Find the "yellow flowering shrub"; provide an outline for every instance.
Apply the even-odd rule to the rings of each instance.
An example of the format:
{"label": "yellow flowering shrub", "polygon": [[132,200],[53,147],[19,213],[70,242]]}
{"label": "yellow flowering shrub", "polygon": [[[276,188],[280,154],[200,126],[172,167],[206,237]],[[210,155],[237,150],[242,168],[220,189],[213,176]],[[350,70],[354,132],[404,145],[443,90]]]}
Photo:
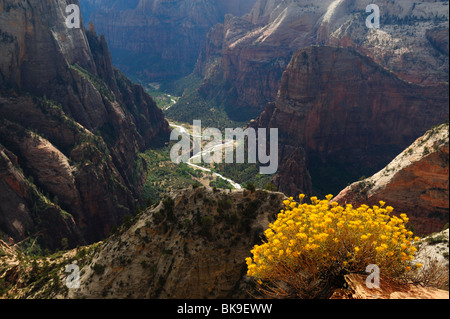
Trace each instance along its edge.
{"label": "yellow flowering shrub", "polygon": [[280,212],[277,219],[265,232],[266,239],[263,244],[255,246],[251,252],[254,256],[247,259],[248,275],[257,279],[259,283],[277,283],[276,295],[291,296],[293,289],[295,297],[314,297],[343,278],[345,274],[354,272],[365,273],[366,267],[371,264],[378,265],[382,278],[391,279],[399,278],[416,266],[411,265],[416,249],[413,243],[419,239],[413,237],[413,233],[405,228],[408,218],[404,213],[399,217],[391,216],[393,208],[381,201],[379,206],[370,207],[366,205],[356,208],[351,205],[341,206],[335,202],[331,202],[333,195],[328,195],[325,200],[319,200],[315,197],[311,197],[311,204],[303,203],[305,195],[301,195],[298,203],[291,198],[284,202],[285,209]]}

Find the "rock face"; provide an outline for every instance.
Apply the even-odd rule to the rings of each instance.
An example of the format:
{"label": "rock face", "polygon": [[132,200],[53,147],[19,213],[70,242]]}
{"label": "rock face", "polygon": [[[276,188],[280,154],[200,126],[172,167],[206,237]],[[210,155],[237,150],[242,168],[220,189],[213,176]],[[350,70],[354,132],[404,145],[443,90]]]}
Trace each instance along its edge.
{"label": "rock face", "polygon": [[[82,248],[85,252],[76,251],[67,253],[70,261],[79,264],[81,273],[81,288],[68,291],[64,289],[33,289],[32,283],[18,295],[31,298],[83,298],[180,299],[237,299],[249,297],[248,293],[251,289],[251,284],[245,276],[247,268],[245,261],[254,245],[260,242],[263,233],[282,207],[282,201],[286,198],[283,194],[260,191],[251,192],[246,190],[238,191],[213,190],[208,188],[197,188],[184,190],[172,194],[158,205],[140,214],[107,240],[89,248]],[[65,274],[61,272],[59,287],[64,287]],[[45,296],[45,291],[51,291],[51,295]],[[51,280],[44,282],[51,285]],[[58,270],[65,268],[59,265]]]}
{"label": "rock face", "polygon": [[[287,197],[283,194],[260,191],[251,192],[246,190],[236,191],[214,190],[207,188],[195,188],[174,192],[163,201],[138,214],[135,219],[127,221],[114,235],[102,242],[68,251],[62,255],[45,263],[40,259],[32,268],[29,263],[19,259],[17,251],[0,240],[0,279],[8,289],[0,290],[0,298],[59,299],[66,298],[113,299],[243,299],[258,295],[246,273],[247,269],[245,261],[254,245],[261,241],[261,235],[282,207],[281,202]],[[347,285],[335,291],[331,299],[448,299],[448,290],[436,289],[445,286],[445,282],[419,281],[427,286],[387,282],[381,277],[379,289],[369,289],[366,285],[367,275],[349,274],[344,277]],[[80,289],[65,289],[67,275],[64,271],[68,264],[78,264],[80,272]],[[446,270],[448,283],[448,262],[442,270]],[[421,259],[425,269],[429,266]],[[419,256],[425,248],[420,247]],[[434,272],[432,278],[438,278]]]}
{"label": "rock face", "polygon": [[429,131],[422,137],[418,139],[381,171],[369,178],[351,185],[342,191],[334,200],[340,203],[350,203],[357,205],[364,203],[375,206],[381,199],[394,208],[397,214],[406,213],[410,219],[410,223],[418,234],[428,234],[442,230],[449,221],[449,125],[442,125]]}
{"label": "rock face", "polygon": [[426,35],[427,38],[434,47],[439,51],[444,54],[449,55],[449,43],[448,30],[440,28],[435,29],[427,30]]}
{"label": "rock face", "polygon": [[349,288],[345,290],[341,289],[334,294],[330,299],[449,299],[449,292],[444,290],[434,288],[417,286],[410,284],[397,284],[380,280],[380,288],[369,289],[366,285],[366,276],[364,276],[355,274],[345,275],[345,279],[349,287]]}
{"label": "rock face", "polygon": [[[325,45],[351,47],[363,54],[371,57],[378,63],[391,70],[399,77],[410,82],[429,85],[448,81],[448,37],[444,36],[448,31],[448,6],[441,2],[417,1],[382,1],[377,3],[381,9],[381,29],[370,29],[366,27],[366,7],[373,1],[365,0],[328,0],[324,1],[300,0],[258,0],[249,15],[240,18],[231,16],[226,17],[224,24],[213,29],[198,61],[196,69],[197,73],[205,77],[205,82],[201,90],[203,96],[223,100],[230,117],[237,120],[247,120],[257,117],[267,103],[275,101],[283,73],[293,54],[298,50],[311,45]],[[222,29],[222,35],[217,34]]]}
{"label": "rock face", "polygon": [[[448,46],[448,37],[443,36],[444,33],[448,34],[448,22],[449,17],[448,6],[443,2],[419,1],[412,2],[407,0],[393,1],[384,0],[376,3],[380,9],[380,29],[366,27],[365,21],[369,13],[365,13],[366,6],[374,2],[366,0],[359,1],[340,1],[339,7],[345,11],[345,22],[334,24],[326,33],[327,37],[322,42],[329,45],[341,45],[347,47],[352,47],[362,53],[370,56],[378,63],[391,70],[399,77],[410,82],[429,85],[448,81],[449,72],[448,63],[448,51],[442,50],[446,41]],[[331,16],[331,22],[340,20],[340,15],[336,10]]]}
{"label": "rock face", "polygon": [[9,243],[13,245],[14,239],[19,240],[24,239],[41,231],[39,235],[47,245],[51,248],[59,246],[62,238],[67,238],[70,243],[86,243],[83,237],[77,229],[75,221],[73,217],[63,211],[60,207],[49,201],[42,194],[25,176],[18,166],[18,160],[15,155],[0,145],[0,195],[1,205],[0,224],[2,233],[8,235]]}
{"label": "rock face", "polygon": [[[321,12],[310,8],[312,1],[304,1],[298,4],[293,1],[282,2],[266,1],[258,1],[250,14],[241,18],[229,15],[225,19],[223,25],[214,27],[209,36],[214,41],[208,41],[197,62],[196,70],[206,69],[209,71],[198,74],[206,76],[205,82],[200,91],[204,97],[218,99],[225,102],[227,112],[232,119],[240,121],[257,117],[263,107],[269,102],[275,100],[282,74],[288,64],[293,53],[298,49],[314,43],[313,35],[314,31],[314,26],[320,18]],[[320,1],[319,7],[331,1]],[[218,29],[224,30],[221,36],[216,33]],[[216,54],[208,55],[212,51]]]}
{"label": "rock face", "polygon": [[368,176],[381,169],[417,138],[422,135],[432,126],[444,122],[448,117],[448,85],[423,86],[405,82],[370,59],[349,48],[340,48],[324,46],[314,46],[296,52],[284,74],[276,103],[269,104],[258,120],[250,124],[255,127],[279,128],[280,160],[280,168],[275,181],[280,190],[293,197],[301,192],[309,192],[311,183],[315,194],[338,192],[349,182],[353,181],[364,175]]}
{"label": "rock face", "polygon": [[113,1],[109,0],[98,1],[82,0],[81,4],[85,19],[94,22],[98,32],[105,35],[113,53],[115,65],[128,74],[132,74],[148,81],[162,81],[187,75],[191,73],[205,40],[206,35],[212,26],[222,21],[225,14],[229,13],[239,16],[249,12],[256,0],[215,0],[211,1],[199,0],[179,0],[175,1],[159,0],[140,0],[135,1],[117,0]]}
{"label": "rock face", "polygon": [[419,248],[415,256],[414,263],[419,262],[424,266],[419,269],[416,275],[416,279],[423,282],[425,281],[427,286],[430,286],[441,289],[448,290],[449,284],[449,230],[448,228],[440,232],[434,233],[426,237],[420,239]]}
{"label": "rock face", "polygon": [[[54,206],[55,210],[63,215],[62,221],[68,224],[55,234],[53,239],[41,242],[46,247],[57,248],[63,238],[69,239],[69,246],[100,240],[133,209],[142,181],[134,175],[137,153],[151,146],[162,144],[168,139],[169,129],[162,112],[140,86],[134,85],[112,66],[111,57],[104,37],[97,37],[95,30],[71,29],[66,27],[65,18],[66,1],[54,0],[45,2],[33,1],[19,4],[14,1],[0,1],[0,27],[2,34],[0,65],[0,143],[10,161],[2,160],[2,170],[11,176],[23,171],[14,179],[27,187],[48,206]],[[43,234],[41,238],[50,238],[52,224],[43,227],[39,220],[51,221],[50,217],[37,211],[30,196],[23,192],[11,182],[2,183],[1,194],[14,194],[8,204],[0,203],[0,230],[15,243],[35,234]],[[14,221],[15,212],[22,217]],[[22,198],[16,202],[12,198]]]}

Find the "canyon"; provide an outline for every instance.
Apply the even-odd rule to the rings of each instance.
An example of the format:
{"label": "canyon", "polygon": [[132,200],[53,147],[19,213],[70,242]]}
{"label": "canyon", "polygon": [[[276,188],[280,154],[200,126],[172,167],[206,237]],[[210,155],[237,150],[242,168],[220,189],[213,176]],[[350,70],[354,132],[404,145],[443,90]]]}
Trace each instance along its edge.
{"label": "canyon", "polygon": [[311,45],[324,45],[350,47],[372,59],[405,81],[425,85],[432,85],[448,81],[448,38],[442,35],[448,33],[448,3],[424,1],[381,1],[377,3],[381,9],[381,29],[370,29],[366,27],[366,7],[372,2],[364,0],[352,1],[271,0],[258,0],[250,13],[241,17],[227,15],[223,24],[216,25],[208,35],[208,40],[200,55],[194,72],[205,79],[199,90],[202,96],[212,101],[219,100],[225,108],[230,118],[240,121],[253,119],[259,115],[267,103],[275,101],[283,74],[293,55],[296,51]]}
{"label": "canyon", "polygon": [[[224,18],[222,23],[208,25],[208,33],[202,31],[203,42],[190,39],[191,46],[199,48],[193,74],[202,80],[197,92],[208,107],[205,114],[211,110],[223,108],[232,121],[250,121],[249,128],[280,128],[279,170],[273,180],[274,186],[291,197],[303,193],[324,196],[329,193],[337,194],[347,185],[365,176],[370,176],[380,170],[431,127],[443,123],[448,117],[448,38],[444,34],[448,33],[446,2],[418,1],[381,1],[380,29],[366,27],[366,8],[370,1],[258,0],[239,12],[213,11]],[[166,3],[137,1],[124,10],[117,1],[110,13],[120,11],[123,17],[140,8],[146,17],[157,16]],[[176,105],[166,112],[171,116],[184,110],[197,114],[195,100]],[[98,28],[108,23],[106,15],[94,22]],[[109,29],[106,33],[119,39],[123,31]],[[89,13],[94,18],[107,10],[103,7]],[[133,22],[111,23],[110,24],[133,27]],[[187,6],[177,6],[177,10],[187,10]],[[192,18],[191,12],[185,12],[183,16]],[[120,45],[134,42],[121,40]],[[205,116],[214,117],[215,111]],[[167,43],[159,46],[167,49]],[[175,10],[171,15],[180,13]]]}
{"label": "canyon", "polygon": [[45,4],[39,1],[18,4],[13,1],[0,1],[0,28],[5,36],[1,42],[0,75],[1,94],[0,99],[0,142],[2,146],[2,171],[1,194],[9,199],[1,202],[0,226],[3,239],[11,244],[38,237],[42,247],[53,249],[60,247],[63,239],[68,242],[69,247],[101,240],[110,233],[112,227],[121,223],[124,216],[133,212],[144,177],[134,175],[137,153],[152,146],[163,145],[168,139],[171,130],[162,112],[140,86],[135,85],[113,66],[109,50],[104,37],[98,37],[93,29],[68,29],[65,25],[65,1],[53,0]]}
{"label": "canyon", "polygon": [[222,21],[225,14],[242,15],[250,10],[255,0],[234,0],[230,1],[220,0],[207,1],[201,0],[179,0],[175,1],[159,0],[140,0],[136,1],[114,0],[103,1],[81,0],[81,9],[86,22],[92,22],[100,34],[104,34],[112,51],[114,64],[128,75],[149,82],[159,82],[182,77],[191,73],[199,54],[200,48],[204,45],[206,35],[211,27]]}
{"label": "canyon", "polygon": [[[254,246],[265,240],[264,231],[275,220],[286,198],[302,195],[323,197],[331,193],[340,205],[377,205],[381,200],[394,207],[393,215],[406,213],[410,219],[409,228],[420,237],[419,254],[431,247],[448,273],[449,167],[449,82],[448,1],[379,0],[381,28],[369,29],[365,23],[369,0],[131,0],[74,0],[84,13],[81,28],[68,29],[65,24],[67,0],[0,0],[0,298],[97,299],[241,299],[258,297],[254,281],[247,276],[245,260]],[[278,129],[278,168],[266,190],[255,189],[254,180],[268,181],[256,173],[240,185],[218,167],[194,161],[209,150],[188,149],[190,161],[186,167],[164,166],[170,144],[171,127],[180,128],[183,136],[189,135],[184,125],[198,119],[202,115],[210,127],[232,126],[251,129]],[[448,298],[448,291],[409,285],[389,286],[378,298]],[[364,288],[362,274],[349,274],[343,278],[344,291],[336,291],[332,298],[369,299],[374,296]],[[80,267],[81,288],[67,289],[65,266]],[[216,177],[232,184],[236,190],[200,186],[199,181],[210,183]],[[171,102],[163,108],[146,92],[167,94]],[[187,178],[187,186],[170,185],[169,173]],[[145,186],[158,200],[142,196]],[[193,168],[212,174],[198,178]],[[225,140],[225,147],[235,143]]]}

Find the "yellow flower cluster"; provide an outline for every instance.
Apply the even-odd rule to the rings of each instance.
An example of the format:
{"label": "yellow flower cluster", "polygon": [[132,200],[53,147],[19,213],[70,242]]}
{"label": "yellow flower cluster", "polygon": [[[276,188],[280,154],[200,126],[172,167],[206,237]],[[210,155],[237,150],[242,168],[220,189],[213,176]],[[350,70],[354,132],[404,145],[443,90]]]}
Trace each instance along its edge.
{"label": "yellow flower cluster", "polygon": [[326,196],[326,200],[319,200],[315,197],[310,198],[311,204],[302,203],[306,195],[300,195],[299,203],[290,198],[284,202],[285,209],[280,212],[276,221],[265,232],[266,241],[261,245],[256,245],[252,251],[253,258],[247,258],[248,275],[263,280],[277,279],[277,267],[287,267],[294,272],[300,272],[306,268],[316,270],[318,274],[327,276],[344,272],[365,272],[365,268],[370,264],[377,264],[383,276],[393,278],[397,278],[411,269],[416,249],[413,243],[420,238],[413,238],[413,233],[405,228],[408,218],[404,213],[399,217],[391,216],[393,208],[389,206],[385,207],[386,202],[380,202],[379,206],[370,207],[365,205],[355,209],[352,205],[341,206],[335,202],[331,202],[332,195]]}

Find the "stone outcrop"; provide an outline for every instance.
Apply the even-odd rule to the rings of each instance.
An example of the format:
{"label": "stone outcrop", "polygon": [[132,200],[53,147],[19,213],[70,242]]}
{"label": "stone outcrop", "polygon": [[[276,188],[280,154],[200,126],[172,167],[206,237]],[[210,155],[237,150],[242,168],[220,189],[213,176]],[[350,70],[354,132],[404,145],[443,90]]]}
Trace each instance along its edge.
{"label": "stone outcrop", "polygon": [[60,246],[62,238],[67,238],[68,242],[72,244],[77,243],[82,244],[86,242],[80,232],[76,230],[76,224],[74,218],[65,212],[57,205],[47,200],[44,196],[24,175],[18,165],[18,160],[15,155],[0,145],[0,196],[1,206],[0,223],[3,236],[9,244],[13,244],[18,240],[27,239],[30,235],[34,238],[41,237],[49,248],[55,248]]}
{"label": "stone outcrop", "polygon": [[255,0],[215,0],[211,1],[199,0],[179,0],[175,1],[159,0],[143,0],[137,1],[117,0],[113,1],[105,0],[101,1],[81,0],[81,4],[86,21],[92,21],[95,25],[99,34],[104,34],[113,53],[115,65],[128,74],[150,81],[165,81],[190,74],[193,69],[201,48],[205,42],[205,37],[211,27],[222,21],[225,14],[229,13],[239,16],[249,12]]}
{"label": "stone outcrop", "polygon": [[[104,37],[98,37],[93,29],[70,29],[66,27],[66,1],[29,1],[25,3],[3,0],[0,4],[0,27],[2,34],[0,65],[0,144],[16,161],[15,165],[23,174],[31,185],[37,186],[38,194],[46,204],[53,204],[58,212],[64,212],[77,227],[63,227],[54,233],[53,240],[43,240],[42,245],[53,249],[59,246],[63,238],[69,239],[69,246],[101,240],[109,234],[111,228],[121,222],[123,217],[133,211],[144,176],[135,176],[136,154],[151,146],[162,145],[168,140],[170,130],[162,112],[140,86],[134,85],[119,71],[112,66],[111,56]],[[43,216],[32,207],[36,204],[10,183],[2,184],[1,193],[14,195],[22,200],[8,204],[0,203],[1,231],[17,243],[33,233],[43,234],[41,238],[51,238],[53,225],[44,225],[38,222]],[[28,216],[15,220],[9,220],[15,211]],[[3,161],[2,169],[11,172],[10,165]]]}
{"label": "stone outcrop", "polygon": [[[275,100],[279,87],[281,77],[293,53],[298,49],[314,43],[314,26],[320,18],[321,13],[310,8],[311,2],[305,1],[298,3],[291,1],[276,4],[272,1],[258,1],[250,14],[244,17],[226,16],[224,23],[211,31],[210,36],[214,36],[215,41],[208,41],[202,53],[212,51],[221,52],[212,56],[205,54],[200,55],[196,69],[210,69],[205,75],[205,82],[199,90],[205,98],[222,100],[231,119],[242,121],[257,117],[263,107],[269,102]],[[222,36],[217,35],[217,29],[223,29]],[[215,49],[218,45],[221,38],[223,39],[219,50]],[[324,2],[331,1],[322,1],[318,4],[321,8]],[[214,65],[214,70],[209,66]]]}
{"label": "stone outcrop", "polygon": [[[279,193],[272,194],[259,191],[253,193],[246,191],[214,191],[206,188],[186,190],[172,196],[170,200],[163,201],[159,206],[148,211],[128,230],[117,237],[113,237],[102,245],[99,253],[92,262],[107,266],[101,279],[88,266],[81,280],[87,283],[92,276],[93,282],[87,285],[80,291],[74,292],[69,298],[79,297],[98,298],[104,293],[106,297],[115,298],[129,297],[133,298],[190,299],[204,299],[241,298],[246,297],[249,287],[245,279],[245,260],[252,246],[260,240],[260,236],[267,227],[272,216],[279,212],[284,195]],[[127,289],[120,288],[120,281],[127,282]],[[122,256],[115,256],[118,248]],[[123,264],[122,260],[127,260],[128,264]]]}
{"label": "stone outcrop", "polygon": [[[235,191],[221,190],[199,187],[175,192],[158,204],[137,215],[135,219],[127,222],[114,234],[106,240],[91,246],[68,252],[62,259],[73,261],[80,266],[81,276],[81,288],[72,290],[62,289],[33,289],[34,284],[31,282],[15,296],[31,298],[75,298],[102,299],[106,298],[157,299],[235,299],[248,298],[253,284],[246,276],[246,265],[245,261],[254,245],[260,242],[264,231],[282,208],[282,201],[286,198],[284,194],[267,192],[259,190],[252,192],[247,190]],[[62,272],[64,267],[59,267],[61,284],[52,286],[64,287],[66,275]],[[52,285],[50,280],[46,280],[45,285]],[[45,295],[47,291],[51,291],[51,295]]]}
{"label": "stone outcrop", "polygon": [[380,9],[380,28],[367,28],[365,21],[369,14],[365,12],[367,5],[372,4],[371,0],[361,0],[359,1],[340,1],[341,12],[335,10],[330,16],[331,21],[342,20],[327,30],[326,36],[321,43],[355,48],[358,51],[371,57],[381,65],[391,70],[399,77],[410,82],[426,85],[430,85],[442,82],[448,82],[449,70],[448,65],[449,57],[445,50],[441,50],[447,40],[442,34],[448,33],[449,12],[445,5],[441,2],[422,1],[412,2],[407,0],[393,1],[384,0],[376,3]]}
{"label": "stone outcrop", "polygon": [[352,49],[323,46],[313,46],[296,52],[284,73],[276,103],[269,104],[258,120],[251,123],[252,127],[279,128],[280,149],[279,172],[275,179],[276,186],[287,195],[295,196],[302,192],[309,192],[311,182],[314,193],[324,195],[342,190],[347,183],[357,180],[363,175],[370,176],[384,167],[396,156],[431,127],[444,122],[448,117],[448,84],[432,86],[423,86],[406,82],[400,79],[393,73],[381,67],[368,57],[361,54]]}
{"label": "stone outcrop", "polygon": [[344,189],[334,200],[342,204],[347,203],[358,205],[365,203],[376,206],[380,200],[395,208],[395,214],[406,213],[410,219],[410,224],[414,226],[415,232],[420,235],[440,231],[449,221],[449,125],[442,125],[429,131],[417,140],[383,169],[371,177],[353,184]]}
{"label": "stone outcrop", "polygon": [[439,51],[444,54],[449,55],[449,42],[448,31],[450,30],[443,28],[435,28],[437,29],[433,29],[427,30],[426,35],[427,38],[434,47]]}
{"label": "stone outcrop", "polygon": [[373,288],[371,289],[366,286],[366,276],[354,274],[344,276],[349,288],[347,289],[338,289],[330,299],[449,299],[449,291],[439,289],[410,284],[399,284],[380,280],[380,288]]}

